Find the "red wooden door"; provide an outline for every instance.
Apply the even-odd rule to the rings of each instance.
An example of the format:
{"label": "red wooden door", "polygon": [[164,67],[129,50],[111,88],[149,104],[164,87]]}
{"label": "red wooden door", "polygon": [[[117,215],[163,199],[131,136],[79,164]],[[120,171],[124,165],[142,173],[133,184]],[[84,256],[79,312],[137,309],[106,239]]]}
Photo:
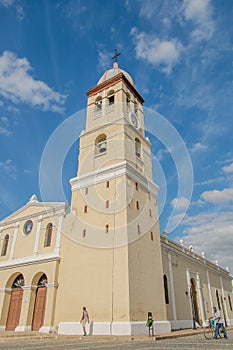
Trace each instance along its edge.
{"label": "red wooden door", "polygon": [[44,286],[42,287],[38,287],[36,293],[36,298],[34,308],[33,318],[32,325],[32,330],[34,330],[38,331],[43,324],[44,320],[45,309],[46,299],[47,288]]}
{"label": "red wooden door", "polygon": [[17,288],[12,290],[11,295],[10,303],[8,313],[7,323],[6,326],[6,330],[15,330],[19,323],[20,316],[22,304],[23,293],[23,289],[19,288]]}

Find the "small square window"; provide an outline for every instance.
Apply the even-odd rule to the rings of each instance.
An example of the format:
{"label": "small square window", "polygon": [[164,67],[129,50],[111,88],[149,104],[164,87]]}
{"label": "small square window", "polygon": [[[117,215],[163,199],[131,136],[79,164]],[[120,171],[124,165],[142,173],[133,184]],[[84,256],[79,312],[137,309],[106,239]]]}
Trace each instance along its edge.
{"label": "small square window", "polygon": [[85,205],[84,208],[84,213],[87,213],[87,205]]}
{"label": "small square window", "polygon": [[107,225],[109,224],[105,225],[105,233],[108,233],[109,231],[109,225]]}
{"label": "small square window", "polygon": [[106,183],[106,188],[109,188],[110,186],[110,184],[108,180]]}

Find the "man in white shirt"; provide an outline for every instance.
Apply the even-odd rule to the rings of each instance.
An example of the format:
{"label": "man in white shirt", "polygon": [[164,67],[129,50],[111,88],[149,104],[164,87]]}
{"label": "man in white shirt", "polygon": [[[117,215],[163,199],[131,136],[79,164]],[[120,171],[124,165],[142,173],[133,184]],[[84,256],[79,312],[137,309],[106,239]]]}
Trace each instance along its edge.
{"label": "man in white shirt", "polygon": [[216,307],[213,307],[213,318],[216,323],[215,333],[214,334],[214,338],[218,338],[217,337],[219,334],[219,329],[221,328],[223,332],[224,336],[224,338],[227,338],[227,334],[224,326],[224,322],[222,318],[221,313],[220,311],[217,311]]}

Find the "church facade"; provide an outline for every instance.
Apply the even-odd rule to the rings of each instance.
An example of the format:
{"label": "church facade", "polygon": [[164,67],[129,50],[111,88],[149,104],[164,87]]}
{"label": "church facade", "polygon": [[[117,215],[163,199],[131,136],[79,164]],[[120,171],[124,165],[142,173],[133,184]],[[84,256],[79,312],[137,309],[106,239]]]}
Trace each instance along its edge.
{"label": "church facade", "polygon": [[177,329],[201,326],[212,313],[213,305],[217,306],[222,312],[227,325],[233,325],[232,292],[232,278],[229,272],[183,246],[173,241],[160,232],[158,214],[158,187],[152,179],[151,145],[144,131],[143,99],[135,88],[133,80],[129,74],[118,67],[118,63],[114,62],[113,68],[106,71],[96,85],[87,92],[86,128],[80,135],[79,163],[77,176],[70,180],[72,195],[69,212],[67,203],[39,202],[34,194],[27,204],[0,222],[0,330],[55,332],[62,334],[83,334],[80,322],[82,307],[86,305],[91,321],[88,327],[89,334],[145,334],[147,314],[152,311],[156,332],[161,333]]}

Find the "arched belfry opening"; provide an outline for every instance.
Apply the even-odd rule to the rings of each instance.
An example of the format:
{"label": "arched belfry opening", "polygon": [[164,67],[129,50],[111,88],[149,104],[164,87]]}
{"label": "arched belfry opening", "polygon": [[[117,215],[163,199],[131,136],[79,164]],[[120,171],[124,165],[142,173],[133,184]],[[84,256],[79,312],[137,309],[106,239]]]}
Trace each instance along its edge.
{"label": "arched belfry opening", "polygon": [[107,138],[105,134],[102,134],[98,136],[95,141],[95,155],[98,155],[106,152],[107,150]]}
{"label": "arched belfry opening", "polygon": [[14,280],[11,286],[12,289],[10,299],[8,311],[8,313],[6,325],[6,330],[15,330],[15,329],[19,324],[20,317],[22,305],[23,295],[24,278],[22,274],[18,274],[16,278]]}
{"label": "arched belfry opening", "polygon": [[46,301],[47,289],[46,285],[48,281],[46,274],[42,274],[42,275],[39,279],[37,284],[35,300],[34,307],[32,322],[32,330],[38,331],[43,325],[44,323],[44,318],[46,305]]}

